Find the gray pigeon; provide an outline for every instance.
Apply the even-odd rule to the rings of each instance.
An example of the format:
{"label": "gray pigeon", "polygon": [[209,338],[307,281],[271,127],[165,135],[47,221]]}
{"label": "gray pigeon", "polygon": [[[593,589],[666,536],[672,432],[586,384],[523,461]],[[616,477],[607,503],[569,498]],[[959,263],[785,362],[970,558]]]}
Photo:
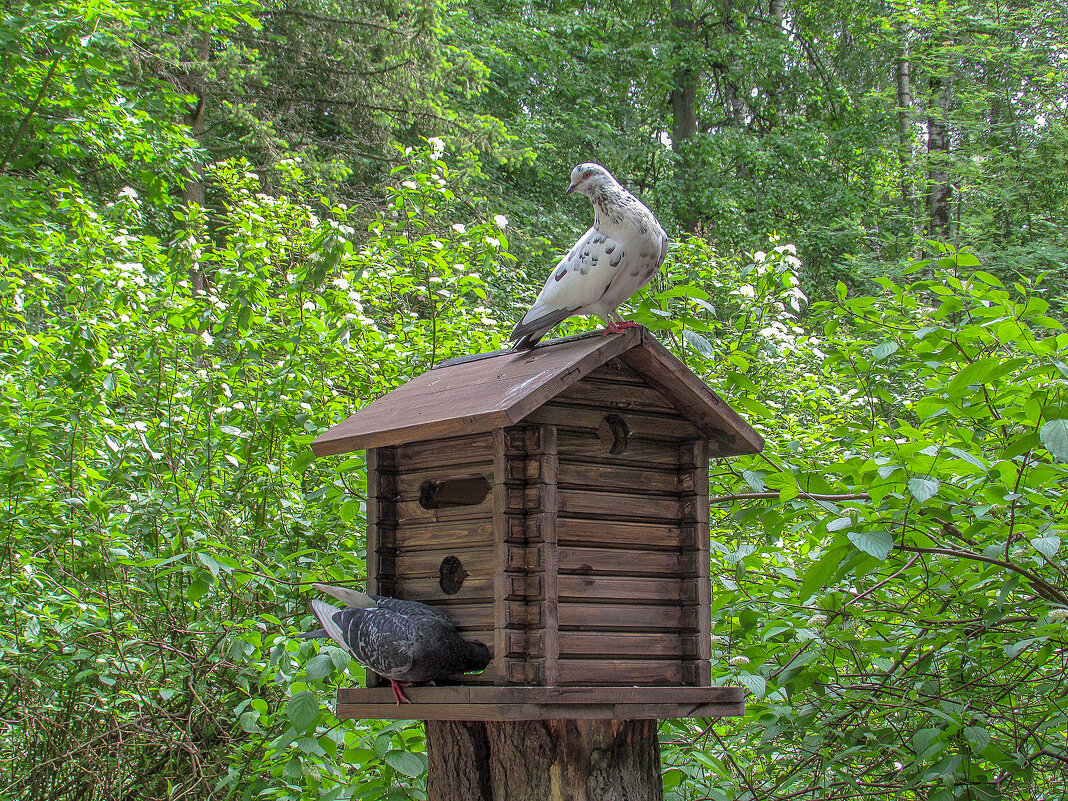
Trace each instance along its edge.
{"label": "gray pigeon", "polygon": [[313,612],[323,628],[304,637],[328,636],[365,667],[389,680],[397,703],[410,702],[402,690],[413,683],[440,680],[457,674],[484,670],[492,658],[485,644],[463,640],[443,612],[421,603],[366,594],[353,589],[314,584],[315,588],[347,604],[347,608],[341,609],[316,599],[311,602]]}
{"label": "gray pigeon", "polygon": [[668,246],[668,238],[653,213],[626,189],[603,167],[594,163],[582,163],[572,171],[567,195],[576,191],[589,197],[594,206],[594,224],[553,269],[534,304],[510,334],[517,350],[532,348],[549,330],[571,315],[595,314],[607,327],[605,333],[616,333],[637,323],[623,322],[616,311],[617,307],[650,281],[664,261]]}

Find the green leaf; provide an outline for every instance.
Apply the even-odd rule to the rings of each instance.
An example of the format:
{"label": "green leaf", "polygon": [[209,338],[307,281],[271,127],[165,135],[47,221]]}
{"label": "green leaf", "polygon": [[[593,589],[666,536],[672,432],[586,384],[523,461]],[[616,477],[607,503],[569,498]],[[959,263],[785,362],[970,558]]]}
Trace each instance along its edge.
{"label": "green leaf", "polygon": [[317,722],[319,714],[319,702],[317,694],[311,690],[305,690],[292,695],[287,704],[287,716],[294,728],[301,731],[306,730]]}
{"label": "green leaf", "polygon": [[978,726],[969,726],[964,728],[963,733],[965,739],[971,747],[972,751],[978,753],[985,749],[991,743],[991,737],[989,733],[985,728]]}
{"label": "green leaf", "polygon": [[262,730],[258,724],[259,714],[254,711],[247,711],[239,716],[238,722],[243,731],[250,733],[257,733]]}
{"label": "green leaf", "polygon": [[710,342],[706,338],[695,332],[685,328],[682,333],[683,337],[690,346],[701,355],[706,358],[711,360],[716,358],[716,353]]}
{"label": "green leaf", "polygon": [[847,532],[847,537],[858,549],[880,560],[884,560],[892,549],[894,542],[892,537],[887,531],[878,530],[870,531]]}
{"label": "green leaf", "polygon": [[1033,539],[1029,542],[1033,547],[1047,558],[1052,560],[1061,547],[1061,538],[1057,536],[1048,536]]}
{"label": "green leaf", "polygon": [[1045,638],[1029,638],[1010,644],[1006,644],[1003,648],[1005,655],[1011,658],[1018,655],[1031,645]]}
{"label": "green leaf", "polygon": [[886,341],[874,347],[872,351],[872,355],[873,361],[877,362],[882,360],[895,353],[899,350],[899,345],[894,341]]}
{"label": "green leaf", "polygon": [[837,572],[846,553],[848,546],[843,545],[830,548],[814,563],[806,570],[802,583],[799,597],[803,603],[814,593],[825,585]]}
{"label": "green leaf", "polygon": [[849,527],[852,523],[852,518],[848,517],[839,517],[827,523],[827,531],[832,532],[838,531]]}
{"label": "green leaf", "polygon": [[426,770],[426,764],[420,757],[413,753],[399,750],[389,750],[382,756],[383,761],[399,773],[410,778],[420,777]]}
{"label": "green leaf", "polygon": [[187,597],[191,601],[197,601],[206,594],[210,586],[206,581],[198,578],[192,582],[186,592]]}
{"label": "green leaf", "polygon": [[917,501],[921,503],[935,496],[939,492],[940,482],[936,479],[917,476],[909,479],[908,486],[910,492]]}
{"label": "green leaf", "polygon": [[330,655],[326,654],[319,654],[307,662],[306,675],[309,681],[317,681],[331,674],[334,669],[334,663]]}
{"label": "green leaf", "polygon": [[750,691],[757,700],[763,699],[766,692],[766,681],[764,677],[756,674],[741,674],[736,677],[737,681]]}
{"label": "green leaf", "polygon": [[1039,433],[1039,437],[1042,444],[1058,461],[1068,463],[1068,417],[1049,421],[1043,425]]}

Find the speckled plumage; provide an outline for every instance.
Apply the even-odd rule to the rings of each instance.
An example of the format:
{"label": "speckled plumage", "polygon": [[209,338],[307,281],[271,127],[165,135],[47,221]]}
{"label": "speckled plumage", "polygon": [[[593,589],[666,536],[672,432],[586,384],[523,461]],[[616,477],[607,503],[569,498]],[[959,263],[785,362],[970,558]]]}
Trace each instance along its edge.
{"label": "speckled plumage", "polygon": [[572,315],[593,314],[608,326],[618,317],[617,307],[650,281],[662,264],[667,252],[668,238],[653,213],[621,185],[605,168],[593,163],[582,163],[572,171],[569,192],[576,191],[590,198],[594,209],[594,224],[553,269],[534,304],[514,329],[511,336],[517,349],[530,348],[553,327]]}
{"label": "speckled plumage", "polygon": [[443,612],[421,603],[365,594],[352,589],[316,584],[316,588],[348,604],[344,610],[318,600],[312,600],[312,611],[323,627],[323,632],[370,670],[391,681],[398,701],[407,700],[399,688],[411,683],[436,681],[463,673],[484,670],[492,658],[485,644],[463,640]]}

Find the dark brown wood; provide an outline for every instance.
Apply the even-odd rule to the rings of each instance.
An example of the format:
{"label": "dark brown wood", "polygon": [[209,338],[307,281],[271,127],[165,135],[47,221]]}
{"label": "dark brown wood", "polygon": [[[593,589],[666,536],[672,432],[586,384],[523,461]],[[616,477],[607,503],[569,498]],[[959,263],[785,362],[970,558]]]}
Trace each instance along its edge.
{"label": "dark brown wood", "polygon": [[481,519],[466,521],[434,521],[408,522],[398,527],[399,550],[451,550],[462,544],[471,547],[493,546],[493,524],[490,516]]}
{"label": "dark brown wood", "polygon": [[[717,687],[678,686],[674,687],[592,686],[550,687],[512,686],[416,685],[406,691],[415,705],[454,704],[485,705],[508,704],[690,704],[739,704],[744,701],[745,688],[735,686]],[[340,688],[337,692],[337,703],[343,706],[358,704],[396,703],[389,686],[380,688]]]}
{"label": "dark brown wood", "polygon": [[666,576],[678,576],[683,573],[682,558],[679,552],[657,551],[642,549],[593,548],[589,547],[559,547],[559,572],[586,575],[612,574]]}
{"label": "dark brown wood", "polygon": [[662,521],[670,525],[675,523],[682,515],[682,507],[677,497],[667,497],[651,496],[634,493],[617,493],[568,490],[561,488],[558,492],[558,514],[563,515],[581,515],[608,520],[641,519]]}
{"label": "dark brown wood", "polygon": [[696,628],[696,617],[692,609],[674,605],[659,606],[646,604],[604,603],[585,603],[561,601],[559,605],[560,629],[587,630],[605,629],[611,630],[649,631],[691,629]]}
{"label": "dark brown wood", "polygon": [[[632,436],[637,437],[663,439],[686,440],[701,436],[701,432],[690,422],[675,415],[659,415],[651,413],[630,411],[617,413],[626,424]],[[567,430],[583,429],[595,432],[610,411],[605,410],[550,401],[528,414],[526,420],[533,422],[553,424]]]}
{"label": "dark brown wood", "polygon": [[426,735],[429,770],[427,789],[429,801],[624,801],[628,800],[659,801],[663,798],[656,722],[651,720],[547,720],[465,722],[427,721]]}
{"label": "dark brown wood", "polygon": [[544,466],[543,490],[544,508],[538,526],[541,539],[541,559],[543,566],[542,573],[544,585],[542,620],[545,630],[545,656],[546,684],[557,685],[559,676],[558,662],[560,653],[558,604],[559,558],[557,532],[559,462],[557,451],[557,430],[555,426],[542,425],[538,431]]}
{"label": "dark brown wood", "polygon": [[492,431],[494,449],[493,476],[493,487],[491,495],[494,537],[494,574],[492,580],[494,607],[494,640],[491,647],[498,676],[497,683],[502,684],[509,681],[507,661],[505,632],[508,621],[505,598],[508,593],[506,571],[508,560],[507,544],[508,524],[506,513],[509,492],[506,445],[506,435],[503,427]]}
{"label": "dark brown wood", "polygon": [[659,392],[641,383],[623,383],[613,380],[597,380],[589,376],[556,395],[556,399],[570,404],[592,406],[597,408],[610,409],[622,411],[633,410],[655,411],[665,413],[677,413],[670,400]]}
{"label": "dark brown wood", "polygon": [[677,578],[662,578],[582,575],[561,575],[558,580],[560,601],[612,600],[642,602],[652,599],[665,602],[697,600],[684,597],[687,583]]}
{"label": "dark brown wood", "polygon": [[443,438],[431,441],[417,441],[400,444],[396,448],[396,464],[398,470],[404,472],[428,469],[437,469],[475,462],[492,465],[493,443],[492,432],[468,436]]}
{"label": "dark brown wood", "polygon": [[479,577],[492,576],[495,567],[493,546],[463,547],[464,543],[456,542],[451,550],[433,550],[398,548],[395,562],[397,575],[404,578],[428,578],[434,581],[439,581],[441,563],[448,556],[455,554],[470,577]]}
{"label": "dark brown wood", "polygon": [[690,518],[683,523],[684,537],[691,542],[690,553],[694,574],[692,579],[695,589],[695,601],[693,611],[697,618],[697,632],[696,641],[699,649],[695,655],[698,685],[708,685],[711,680],[711,631],[710,610],[711,604],[709,520],[710,522],[708,472],[709,468],[708,443],[704,440],[698,440],[682,447],[681,460],[683,468],[691,471],[692,503],[683,505],[690,511]]}
{"label": "dark brown wood", "polygon": [[653,550],[660,549],[677,549],[681,534],[679,525],[666,525],[643,522],[620,522],[604,520],[584,519],[559,516],[557,523],[558,540],[561,545],[642,547]]}
{"label": "dark brown wood", "polygon": [[530,411],[607,361],[630,348],[641,344],[644,332],[634,329],[616,337],[578,339],[519,353],[509,352],[494,357],[457,364],[426,372],[365,407],[314,441],[311,448],[320,456],[390,444],[482,433],[518,422]]}
{"label": "dark brown wood", "polygon": [[687,683],[688,674],[697,675],[692,667],[688,672],[683,663],[677,660],[607,659],[568,659],[560,658],[559,663],[559,685],[612,685],[625,683],[633,686],[650,685],[671,686]]}
{"label": "dark brown wood", "polygon": [[658,470],[645,466],[629,466],[619,465],[612,462],[583,462],[564,460],[560,462],[558,484],[569,489],[588,489],[632,491],[636,488],[643,493],[671,495],[680,492],[678,470]]}
{"label": "dark brown wood", "polygon": [[681,637],[675,633],[625,632],[577,632],[568,632],[561,638],[560,655],[567,657],[610,657],[614,658],[630,656],[639,657],[674,658],[695,658],[697,650],[696,637]]}
{"label": "dark brown wood", "polygon": [[[595,371],[599,381],[612,380],[612,370],[603,369],[617,357],[642,379],[640,383],[631,383],[640,397],[647,396],[647,386],[671,403],[682,415],[716,443],[713,453],[720,455],[757,452],[763,444],[759,435],[644,329],[636,328],[615,336],[572,339],[521,353],[510,352],[451,365],[422,374],[368,405],[312,442],[312,450],[320,456],[382,446],[481,434],[525,420],[557,424],[544,405]],[[578,402],[567,409],[595,414],[602,411],[585,405],[600,391],[591,385],[588,393],[578,392]],[[628,404],[625,394],[614,400],[607,394],[608,409],[622,408],[611,404]],[[640,418],[633,432],[643,435]],[[672,421],[673,415],[663,414],[664,421]],[[629,377],[620,370],[615,371],[625,379]],[[664,408],[658,399],[656,409]]]}
{"label": "dark brown wood", "polygon": [[676,357],[650,335],[643,342],[644,347],[630,349],[619,358],[642,376],[648,384],[670,398],[679,410],[691,420],[715,443],[711,453],[718,456],[758,453],[763,447],[763,438],[755,431],[714,392],[695,375]]}
{"label": "dark brown wood", "polygon": [[564,429],[558,431],[558,455],[563,460],[574,461],[590,461],[597,464],[627,465],[657,469],[665,468],[674,469],[678,466],[678,448],[675,442],[643,438],[631,435],[626,451],[618,455],[611,455],[603,451],[597,432],[591,429],[585,431]]}

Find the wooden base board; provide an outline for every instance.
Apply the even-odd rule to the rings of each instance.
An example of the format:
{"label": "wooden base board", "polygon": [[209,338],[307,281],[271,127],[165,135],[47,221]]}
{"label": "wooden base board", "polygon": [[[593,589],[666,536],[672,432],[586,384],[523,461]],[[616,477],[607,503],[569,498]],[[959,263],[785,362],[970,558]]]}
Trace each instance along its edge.
{"label": "wooden base board", "polygon": [[339,689],[337,697],[336,715],[340,719],[386,719],[486,721],[571,719],[576,720],[608,719],[617,720],[662,719],[703,717],[714,718],[744,715],[744,687],[569,687],[501,686],[418,686],[405,689],[412,704],[396,704],[389,686],[385,687]]}

